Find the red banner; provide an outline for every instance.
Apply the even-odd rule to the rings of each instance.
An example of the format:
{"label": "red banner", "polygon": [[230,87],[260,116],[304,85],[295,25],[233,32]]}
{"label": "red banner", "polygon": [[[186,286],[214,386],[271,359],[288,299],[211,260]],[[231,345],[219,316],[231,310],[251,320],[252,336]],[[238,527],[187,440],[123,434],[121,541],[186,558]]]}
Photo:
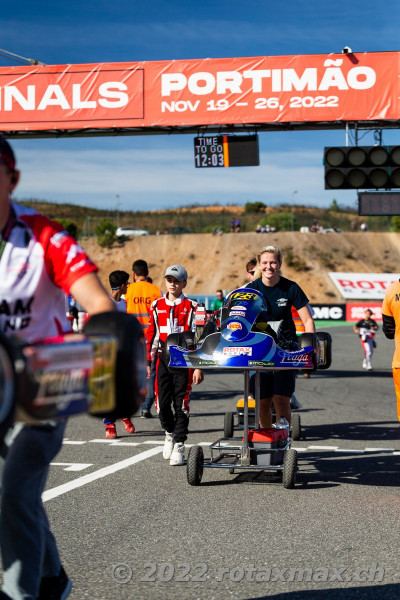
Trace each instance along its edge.
{"label": "red banner", "polygon": [[361,303],[350,303],[346,304],[346,321],[356,322],[365,318],[365,309],[370,309],[372,313],[372,319],[376,321],[382,321],[382,311],[381,313],[382,304],[370,303]]}
{"label": "red banner", "polygon": [[33,131],[61,129],[152,127],[276,123],[294,123],[347,121],[398,120],[400,116],[400,52],[312,55],[128,63],[21,67],[0,68],[0,130],[5,131]]}

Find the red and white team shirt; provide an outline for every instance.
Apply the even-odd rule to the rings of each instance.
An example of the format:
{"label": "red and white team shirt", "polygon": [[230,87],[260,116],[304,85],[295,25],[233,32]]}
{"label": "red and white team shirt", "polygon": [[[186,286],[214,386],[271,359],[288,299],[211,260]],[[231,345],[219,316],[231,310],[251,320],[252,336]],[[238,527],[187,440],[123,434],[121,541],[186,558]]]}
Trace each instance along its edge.
{"label": "red and white team shirt", "polygon": [[197,302],[189,299],[183,293],[177,300],[173,301],[168,299],[168,295],[154,301],[151,306],[149,325],[146,333],[147,345],[147,356],[149,363],[153,360],[158,350],[163,348],[168,335],[172,333],[180,333],[191,330]]}
{"label": "red and white team shirt", "polygon": [[55,336],[71,330],[66,315],[65,295],[69,293],[72,284],[83,275],[98,271],[96,267],[77,243],[60,225],[39,214],[34,210],[11,202],[15,217],[3,253],[0,258],[0,330],[7,336],[16,335],[29,342],[37,341],[46,337]]}

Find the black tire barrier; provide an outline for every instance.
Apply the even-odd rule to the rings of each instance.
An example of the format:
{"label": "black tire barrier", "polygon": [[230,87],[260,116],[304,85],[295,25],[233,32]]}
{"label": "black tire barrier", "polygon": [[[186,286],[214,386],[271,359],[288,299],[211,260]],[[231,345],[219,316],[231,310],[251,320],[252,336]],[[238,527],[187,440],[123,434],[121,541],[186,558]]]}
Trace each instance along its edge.
{"label": "black tire barrier", "polygon": [[134,415],[141,406],[144,400],[146,391],[146,353],[145,340],[142,328],[138,320],[132,315],[120,312],[108,312],[92,315],[85,326],[83,333],[90,340],[90,335],[113,335],[117,341],[117,350],[115,384],[116,406],[112,412],[91,413],[94,417],[113,419],[128,417]]}

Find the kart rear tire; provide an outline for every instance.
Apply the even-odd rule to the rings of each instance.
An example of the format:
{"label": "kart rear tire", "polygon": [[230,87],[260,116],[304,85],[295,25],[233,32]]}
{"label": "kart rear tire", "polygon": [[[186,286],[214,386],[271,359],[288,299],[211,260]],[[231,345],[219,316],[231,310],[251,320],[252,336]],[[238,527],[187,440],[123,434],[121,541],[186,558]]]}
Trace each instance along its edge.
{"label": "kart rear tire", "polygon": [[180,345],[185,348],[190,350],[195,349],[195,333],[190,331],[187,331],[180,334],[179,333],[180,338],[179,345]]}
{"label": "kart rear tire", "polygon": [[318,341],[317,337],[315,333],[301,333],[299,341],[301,349],[308,346],[312,346],[314,350],[312,357],[313,365],[313,369],[302,369],[303,372],[307,372],[311,373],[317,371],[317,358],[316,358],[318,350]]}
{"label": "kart rear tire", "polygon": [[212,321],[208,321],[204,326],[200,326],[196,327],[195,338],[196,343],[200,344],[204,341],[207,336],[217,331],[217,327],[215,323]]}
{"label": "kart rear tire", "polygon": [[200,485],[203,473],[204,455],[203,448],[200,446],[192,446],[189,451],[187,462],[187,479],[188,483],[192,486],[198,486]]}
{"label": "kart rear tire", "polygon": [[284,458],[283,479],[283,487],[286,489],[291,489],[295,486],[297,473],[297,451],[291,448],[286,450]]}
{"label": "kart rear tire", "polygon": [[332,338],[330,334],[326,332],[317,332],[316,334],[318,341],[325,341],[326,343],[326,357],[325,364],[321,365],[318,366],[318,369],[324,370],[329,368],[331,366],[332,360]]}
{"label": "kart rear tire", "polygon": [[227,412],[226,414],[225,412],[224,423],[224,437],[227,438],[231,438],[233,437],[234,425],[234,413],[232,412]]}
{"label": "kart rear tire", "polygon": [[301,436],[301,418],[300,414],[296,413],[292,413],[291,418],[291,438],[295,441],[296,441],[300,440]]}

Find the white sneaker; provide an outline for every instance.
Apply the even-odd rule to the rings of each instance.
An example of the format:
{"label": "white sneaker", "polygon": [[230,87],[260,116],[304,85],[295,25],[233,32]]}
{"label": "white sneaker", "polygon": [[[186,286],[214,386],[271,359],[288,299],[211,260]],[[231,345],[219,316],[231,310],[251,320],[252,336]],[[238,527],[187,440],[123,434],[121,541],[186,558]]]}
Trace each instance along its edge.
{"label": "white sneaker", "polygon": [[185,447],[183,443],[175,443],[173,449],[170,459],[170,465],[182,465],[184,464],[185,456]]}
{"label": "white sneaker", "polygon": [[367,362],[364,358],[362,366],[365,370],[367,367]]}
{"label": "white sneaker", "polygon": [[372,370],[372,367],[370,362],[367,362],[367,367],[366,365],[367,370]]}
{"label": "white sneaker", "polygon": [[173,434],[171,433],[166,432],[165,435],[165,439],[163,451],[163,458],[166,459],[170,459],[173,449],[174,445],[173,438]]}

